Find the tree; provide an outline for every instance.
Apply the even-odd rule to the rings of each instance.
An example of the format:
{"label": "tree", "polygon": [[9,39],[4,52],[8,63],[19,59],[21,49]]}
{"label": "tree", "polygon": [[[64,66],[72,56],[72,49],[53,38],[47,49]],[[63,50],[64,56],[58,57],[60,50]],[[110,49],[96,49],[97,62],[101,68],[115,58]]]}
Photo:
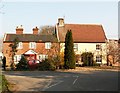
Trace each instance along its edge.
{"label": "tree", "polygon": [[[60,64],[61,66],[61,61],[60,48],[59,44],[54,42],[54,43],[51,44],[51,48],[46,50],[46,55],[48,55],[48,59],[53,61],[55,64],[56,68],[59,68]],[[56,40],[56,42],[57,42],[57,41]],[[43,49],[44,51],[44,48]],[[42,52],[43,52],[43,51],[42,50]]]}
{"label": "tree", "polygon": [[26,59],[22,54],[20,61],[19,62],[16,66],[16,70],[28,70],[28,64]]}
{"label": "tree", "polygon": [[8,46],[12,49],[10,50],[11,54],[12,60],[11,66],[11,69],[14,70],[14,65],[15,67],[14,61],[14,57],[17,51],[17,47],[19,42],[19,40],[17,36],[13,41],[13,43],[12,43]]}
{"label": "tree", "polygon": [[120,61],[119,57],[120,53],[119,55],[120,51],[119,46],[119,42],[116,40],[109,40],[105,43],[107,43],[107,52],[108,60],[107,65],[111,65],[115,64],[115,63]]}
{"label": "tree", "polygon": [[54,31],[55,27],[53,26],[49,26],[48,25],[40,27],[40,31],[39,34],[42,35],[54,35],[55,34]]}
{"label": "tree", "polygon": [[120,39],[119,37],[118,44],[118,61],[120,64]]}
{"label": "tree", "polygon": [[74,46],[73,41],[72,34],[71,30],[68,30],[66,34],[65,40],[65,44],[64,57],[64,68],[67,69],[75,69],[75,55],[73,47]]}
{"label": "tree", "polygon": [[0,52],[2,52],[3,41],[3,37],[0,37],[0,43],[1,41],[0,46]]}

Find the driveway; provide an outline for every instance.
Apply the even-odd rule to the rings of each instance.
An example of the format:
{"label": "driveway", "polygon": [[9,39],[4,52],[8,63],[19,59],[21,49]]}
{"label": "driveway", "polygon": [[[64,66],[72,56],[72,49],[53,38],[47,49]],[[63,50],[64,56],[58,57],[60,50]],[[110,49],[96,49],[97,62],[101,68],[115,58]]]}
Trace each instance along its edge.
{"label": "driveway", "polygon": [[109,71],[95,70],[97,71],[89,70],[76,70],[78,71],[72,70],[68,70],[70,71],[7,71],[2,73],[5,74],[5,75],[8,81],[16,85],[13,91],[118,91],[118,71]]}

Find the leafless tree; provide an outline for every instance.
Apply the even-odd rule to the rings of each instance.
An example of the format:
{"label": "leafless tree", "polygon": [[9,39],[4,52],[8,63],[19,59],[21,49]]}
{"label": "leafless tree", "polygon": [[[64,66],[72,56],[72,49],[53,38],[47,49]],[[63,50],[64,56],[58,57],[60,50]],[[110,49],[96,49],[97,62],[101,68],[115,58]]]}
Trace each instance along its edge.
{"label": "leafless tree", "polygon": [[0,44],[0,52],[2,52],[3,42],[3,37],[1,35],[0,40],[1,43]]}
{"label": "leafless tree", "polygon": [[41,26],[40,29],[40,30],[39,34],[44,35],[54,35],[54,31],[55,27],[54,26],[50,26],[46,25],[45,26]]}
{"label": "leafless tree", "polygon": [[107,51],[108,59],[108,63],[110,63],[112,65],[116,63],[117,62],[119,62],[120,58],[119,60],[120,52],[119,54],[120,51],[118,45],[118,40],[108,40],[107,43]]}

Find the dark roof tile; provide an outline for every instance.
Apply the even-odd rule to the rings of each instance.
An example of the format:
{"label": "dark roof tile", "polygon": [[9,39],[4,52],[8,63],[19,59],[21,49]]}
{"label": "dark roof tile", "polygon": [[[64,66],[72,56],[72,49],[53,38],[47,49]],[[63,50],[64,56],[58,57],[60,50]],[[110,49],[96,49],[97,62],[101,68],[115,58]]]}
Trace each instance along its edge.
{"label": "dark roof tile", "polygon": [[4,42],[12,42],[17,36],[20,42],[57,42],[57,38],[55,36],[51,35],[43,35],[29,34],[6,34],[6,38]]}

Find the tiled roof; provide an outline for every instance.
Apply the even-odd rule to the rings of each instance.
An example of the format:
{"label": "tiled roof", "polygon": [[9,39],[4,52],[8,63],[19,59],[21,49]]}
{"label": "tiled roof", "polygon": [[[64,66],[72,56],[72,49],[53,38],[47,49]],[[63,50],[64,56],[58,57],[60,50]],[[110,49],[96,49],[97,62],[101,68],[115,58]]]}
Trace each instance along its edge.
{"label": "tiled roof", "polygon": [[105,42],[106,38],[105,33],[103,29],[102,25],[98,25],[84,24],[66,24],[62,27],[58,27],[58,34],[60,42],[64,42],[65,40],[65,36],[67,32],[67,31],[71,29],[73,37],[74,42]]}
{"label": "tiled roof", "polygon": [[32,34],[6,34],[6,38],[5,38],[4,42],[11,42],[17,37],[18,38],[20,42],[57,42],[57,38],[55,36],[51,35],[46,35]]}

